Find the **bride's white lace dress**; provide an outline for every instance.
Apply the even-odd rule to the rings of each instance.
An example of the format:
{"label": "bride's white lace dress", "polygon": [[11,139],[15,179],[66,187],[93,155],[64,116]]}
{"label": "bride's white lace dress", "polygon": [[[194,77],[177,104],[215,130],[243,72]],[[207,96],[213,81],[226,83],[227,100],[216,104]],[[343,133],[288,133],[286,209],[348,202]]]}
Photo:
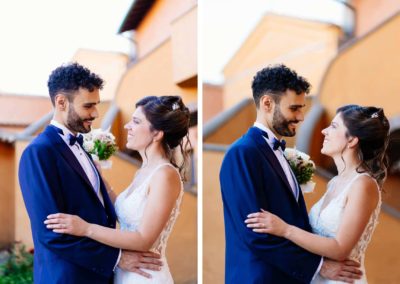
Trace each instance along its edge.
{"label": "bride's white lace dress", "polygon": [[[132,231],[136,231],[140,225],[148,197],[149,189],[149,184],[152,177],[157,170],[164,166],[170,166],[175,169],[172,165],[166,163],[158,166],[148,175],[141,185],[134,188],[132,184],[118,196],[115,203],[115,207],[121,230]],[[164,284],[173,283],[173,281],[165,255],[168,238],[179,213],[179,209],[183,194],[183,186],[181,182],[181,190],[167,223],[160,235],[150,250],[160,254],[163,264],[160,271],[143,270],[152,276],[151,280],[136,273],[128,272],[121,269],[117,268],[115,273],[114,282],[116,284],[145,283],[160,283]]]}
{"label": "bride's white lace dress", "polygon": [[[341,223],[347,195],[351,187],[351,185],[360,175],[367,175],[367,173],[362,173],[355,176],[339,194],[335,197],[326,205],[324,203],[327,193],[333,188],[332,186],[335,181],[335,177],[327,184],[327,190],[323,197],[314,205],[310,211],[309,216],[310,223],[314,233],[326,237],[335,237]],[[367,246],[370,241],[378,221],[378,217],[381,206],[381,196],[379,190],[379,200],[376,208],[372,214],[368,223],[360,239],[351,252],[350,259],[360,262],[363,273],[363,278],[354,282],[358,284],[365,284],[367,281],[364,264],[365,254]],[[328,284],[333,283],[343,283],[345,282],[332,281],[317,275],[315,279],[312,282],[313,284],[318,283]],[[323,203],[325,207],[321,208]]]}

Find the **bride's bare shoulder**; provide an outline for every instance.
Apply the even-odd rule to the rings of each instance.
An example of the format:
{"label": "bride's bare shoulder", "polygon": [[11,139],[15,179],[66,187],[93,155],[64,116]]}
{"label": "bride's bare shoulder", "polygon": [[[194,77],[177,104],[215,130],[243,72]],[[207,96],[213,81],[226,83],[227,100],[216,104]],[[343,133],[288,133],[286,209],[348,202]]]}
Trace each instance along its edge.
{"label": "bride's bare shoulder", "polygon": [[178,191],[181,187],[181,179],[180,175],[178,171],[174,166],[170,165],[165,165],[158,169],[153,176],[150,182],[150,187],[154,187],[155,186],[160,185],[164,188],[170,188],[175,189]]}
{"label": "bride's bare shoulder", "polygon": [[359,177],[353,182],[351,190],[349,193],[349,198],[357,199],[360,203],[362,200],[366,206],[369,205],[373,208],[375,208],[379,200],[380,196],[380,190],[378,185],[375,179],[370,176],[365,174]]}

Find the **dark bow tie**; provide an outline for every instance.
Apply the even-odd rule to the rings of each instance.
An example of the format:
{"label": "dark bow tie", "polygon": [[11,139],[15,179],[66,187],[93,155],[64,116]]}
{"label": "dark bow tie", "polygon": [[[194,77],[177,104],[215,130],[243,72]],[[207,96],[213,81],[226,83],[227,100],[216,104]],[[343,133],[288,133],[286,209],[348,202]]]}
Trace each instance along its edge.
{"label": "dark bow tie", "polygon": [[281,151],[285,151],[286,145],[286,141],[282,139],[283,140],[279,140],[275,138],[273,138],[273,150],[275,150],[279,149],[279,147],[283,150]]}
{"label": "dark bow tie", "polygon": [[[83,136],[80,134],[79,134],[76,136],[69,134],[68,137],[69,141],[69,145],[71,146],[78,142],[78,143],[82,148],[83,146]],[[56,130],[59,134],[64,135],[64,134],[63,130],[53,125],[49,125],[52,127]]]}
{"label": "dark bow tie", "polygon": [[[280,146],[283,152],[284,151],[286,147],[286,141],[282,139],[283,140],[279,140],[274,137],[273,138],[273,150],[277,150]],[[266,138],[266,139],[270,139],[269,138],[268,134],[264,131],[260,129],[262,136]]]}
{"label": "dark bow tie", "polygon": [[77,141],[78,143],[82,148],[83,146],[83,136],[79,134],[80,135],[75,136],[71,134],[69,134],[68,137],[69,141],[69,145],[71,146],[75,144]]}

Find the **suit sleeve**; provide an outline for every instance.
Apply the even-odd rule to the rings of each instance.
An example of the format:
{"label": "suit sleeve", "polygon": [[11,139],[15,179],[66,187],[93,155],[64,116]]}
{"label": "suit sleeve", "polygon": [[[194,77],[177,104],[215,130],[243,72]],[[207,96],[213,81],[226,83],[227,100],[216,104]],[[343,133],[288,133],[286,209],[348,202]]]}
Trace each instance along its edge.
{"label": "suit sleeve", "polygon": [[19,180],[25,203],[31,221],[32,233],[35,239],[48,249],[61,258],[80,266],[107,277],[111,276],[119,254],[119,249],[110,247],[85,237],[79,237],[63,234],[57,234],[46,228],[44,222],[49,214],[60,212],[65,208],[60,190],[61,189],[59,171],[55,169],[57,168],[56,155],[52,149],[39,145],[30,145],[24,152],[21,158],[19,168]]}
{"label": "suit sleeve", "polygon": [[225,209],[236,233],[239,237],[255,255],[257,255],[266,262],[294,278],[306,283],[310,282],[318,268],[321,257],[307,251],[286,239],[267,234],[256,233],[249,229],[244,222],[248,214],[259,211],[261,207],[267,210],[260,202],[262,194],[260,190],[266,190],[263,181],[263,166],[258,153],[255,149],[247,146],[231,148],[227,153],[222,164],[220,176],[221,187]]}

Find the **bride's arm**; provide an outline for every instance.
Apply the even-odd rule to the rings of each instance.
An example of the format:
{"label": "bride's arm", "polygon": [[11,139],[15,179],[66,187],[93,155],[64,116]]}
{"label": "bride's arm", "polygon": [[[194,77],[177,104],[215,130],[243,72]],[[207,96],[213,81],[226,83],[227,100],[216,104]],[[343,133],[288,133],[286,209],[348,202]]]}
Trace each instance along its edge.
{"label": "bride's arm", "polygon": [[49,215],[46,221],[47,227],[57,233],[64,233],[79,236],[85,236],[107,245],[117,248],[140,251],[148,251],[161,233],[169,218],[181,188],[180,178],[176,171],[170,167],[164,167],[155,173],[150,184],[150,190],[147,203],[144,212],[138,231],[132,232],[119,230],[88,223],[83,220],[78,216],[60,213]]}
{"label": "bride's arm", "polygon": [[248,223],[248,227],[253,228],[253,232],[268,233],[286,238],[307,250],[313,253],[337,260],[345,260],[349,255],[353,248],[359,240],[372,214],[378,203],[379,195],[376,184],[371,178],[362,176],[354,182],[347,198],[347,203],[343,213],[342,222],[340,225],[336,238],[328,238],[317,235],[288,224],[275,215],[263,210],[263,212],[250,214],[245,222]]}

